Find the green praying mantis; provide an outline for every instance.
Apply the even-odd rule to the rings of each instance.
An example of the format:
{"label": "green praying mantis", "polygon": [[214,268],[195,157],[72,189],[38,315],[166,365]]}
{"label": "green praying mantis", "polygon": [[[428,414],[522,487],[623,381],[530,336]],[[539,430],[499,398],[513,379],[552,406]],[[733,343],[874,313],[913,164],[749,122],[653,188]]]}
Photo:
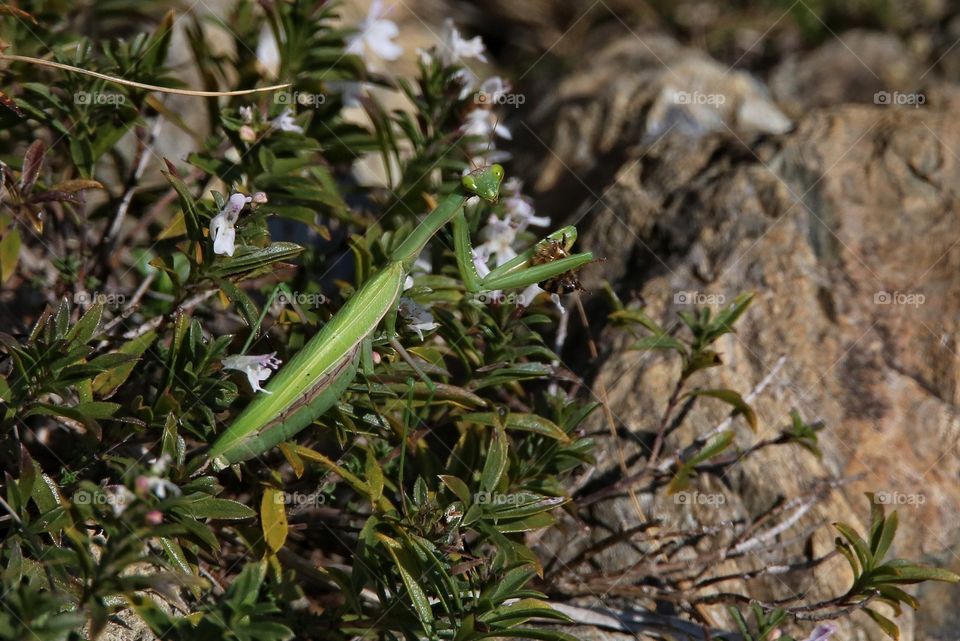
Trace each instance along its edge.
{"label": "green praying mantis", "polygon": [[[458,268],[469,293],[524,287],[550,280],[593,261],[592,253],[566,254],[577,237],[575,228],[567,227],[551,234],[540,243],[480,277],[475,267],[464,207],[468,198],[475,195],[489,202],[496,202],[504,175],[502,166],[495,164],[467,173],[453,192],[445,197],[391,253],[389,262],[359,288],[321,330],[284,366],[270,379],[265,393],[258,394],[212,445],[208,455],[216,471],[262,454],[299,433],[336,403],[354,378],[382,320],[388,339],[395,335],[397,309],[407,274],[430,239],[448,222],[453,222],[454,251]],[[562,257],[536,265],[537,248],[545,243],[562,248]]]}

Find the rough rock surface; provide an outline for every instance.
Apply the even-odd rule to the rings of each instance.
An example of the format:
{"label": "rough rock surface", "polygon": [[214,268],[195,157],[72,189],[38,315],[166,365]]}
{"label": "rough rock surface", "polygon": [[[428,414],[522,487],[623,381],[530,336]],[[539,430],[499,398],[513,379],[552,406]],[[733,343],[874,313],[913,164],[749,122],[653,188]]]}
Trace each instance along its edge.
{"label": "rough rock surface", "polygon": [[[955,185],[960,184],[960,130],[954,117],[955,93],[941,84],[920,109],[848,104],[850,93],[826,91],[803,109],[789,109],[796,128],[776,135],[759,135],[731,110],[718,110],[720,127],[677,127],[654,139],[647,136],[658,97],[673,73],[642,65],[617,64],[616,82],[605,82],[593,62],[584,60],[524,124],[538,144],[522,162],[543,211],[559,212],[575,203],[582,244],[607,260],[583,271],[588,290],[608,279],[623,296],[639,292],[649,314],[670,327],[688,300],[709,294],[729,299],[748,290],[758,294],[737,335],[725,337],[719,345],[726,365],[698,378],[696,384],[750,391],[784,358],[783,366],[754,404],[761,421],[757,436],[738,425],[740,446],[777,434],[794,407],[808,420],[823,419],[823,461],[796,447],[770,447],[743,461],[722,478],[704,476],[697,480],[698,489],[727,495],[725,507],[662,505],[663,496],[639,496],[641,516],[629,497],[594,505],[595,530],[572,524],[562,538],[546,538],[544,549],[570,548],[637,524],[655,514],[679,524],[695,512],[702,521],[756,515],[779,496],[797,496],[812,479],[835,475],[856,478],[805,515],[790,532],[822,524],[811,540],[815,557],[832,550],[831,521],[842,520],[863,527],[869,508],[861,493],[873,491],[897,504],[902,524],[894,554],[960,570],[958,420],[958,345],[960,326],[960,222]],[[649,440],[680,367],[665,355],[626,350],[632,339],[608,327],[600,338],[605,360],[594,383],[604,383],[621,437],[606,444],[599,474],[618,468],[617,448],[630,460]],[[926,608],[899,618],[903,639],[954,640],[960,617],[949,604],[960,602],[960,587],[934,585],[918,589]],[[812,580],[802,584],[787,576],[753,579],[748,590],[759,598],[778,598],[803,589],[811,600],[842,593],[851,578],[843,560],[834,558],[818,568]],[[718,403],[700,402],[668,441],[668,450],[714,427],[727,413]],[[598,52],[594,60],[650,59],[650,40],[627,35]],[[841,624],[840,639],[882,639],[880,631],[859,614]],[[632,566],[638,553],[624,544],[600,557],[601,570],[613,573]],[[781,95],[804,95],[814,75],[782,71]],[[795,559],[804,557],[803,543],[787,533],[780,551]],[[891,44],[869,59],[906,65]],[[765,95],[752,81],[746,83],[748,98]],[[794,69],[815,69],[820,63],[796,60]],[[710,611],[719,626],[729,626],[720,610]],[[879,73],[880,78],[902,77],[902,70]],[[865,91],[897,89],[882,83]],[[583,96],[572,96],[570,87],[583,87]],[[759,556],[750,567],[772,562]],[[598,415],[597,432],[607,432]]]}
{"label": "rough rock surface", "polygon": [[[893,34],[854,29],[828,41],[812,52],[793,54],[778,64],[770,80],[770,88],[778,103],[792,116],[802,115],[812,109],[847,103],[880,103],[895,92],[909,93],[917,89],[917,83],[932,79],[929,66],[919,61],[916,51]],[[914,49],[924,49],[924,44],[919,42],[914,44]]]}

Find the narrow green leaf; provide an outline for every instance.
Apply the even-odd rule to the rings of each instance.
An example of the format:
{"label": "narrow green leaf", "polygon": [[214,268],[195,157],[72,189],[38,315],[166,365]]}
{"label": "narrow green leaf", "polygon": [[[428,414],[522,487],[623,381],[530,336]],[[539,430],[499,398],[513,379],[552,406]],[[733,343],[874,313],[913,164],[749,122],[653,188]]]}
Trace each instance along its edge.
{"label": "narrow green leaf", "polygon": [[899,641],[900,637],[900,632],[898,627],[894,622],[870,608],[864,608],[863,611],[874,620],[883,631],[883,632],[896,641]]}
{"label": "narrow green leaf", "polygon": [[466,483],[457,477],[449,475],[438,475],[438,477],[445,486],[450,489],[457,498],[466,505],[468,505],[472,502],[470,491]]}
{"label": "narrow green leaf", "polygon": [[481,476],[481,491],[491,492],[495,491],[508,465],[508,441],[504,429],[500,427],[494,431]]}
{"label": "narrow green leaf", "polygon": [[[537,414],[511,412],[506,418],[504,425],[506,429],[510,430],[530,432],[540,434],[558,441],[566,443],[570,441],[569,436],[555,423]],[[464,422],[472,422],[487,426],[494,426],[497,422],[497,416],[495,412],[467,413],[460,418]]]}
{"label": "narrow green leaf", "polygon": [[21,244],[21,237],[18,229],[14,228],[9,228],[0,239],[0,283],[4,283],[16,272]]}
{"label": "narrow green leaf", "polygon": [[757,430],[757,418],[755,413],[751,406],[746,402],[738,392],[728,389],[699,389],[691,391],[687,395],[688,397],[705,396],[719,399],[733,407],[735,414],[742,414],[754,432]]}
{"label": "narrow green leaf", "polygon": [[67,340],[77,344],[86,344],[94,335],[97,330],[103,314],[103,304],[99,302],[91,306],[67,335]]}
{"label": "narrow green leaf", "polygon": [[418,582],[422,573],[418,571],[409,555],[403,550],[397,550],[390,546],[385,547],[397,567],[411,600],[414,609],[425,628],[429,630],[434,619],[429,600]]}
{"label": "narrow green leaf", "polygon": [[207,496],[198,498],[188,502],[178,504],[174,510],[183,512],[197,519],[207,518],[221,520],[238,520],[256,517],[257,513],[245,504],[229,499],[221,499]]}

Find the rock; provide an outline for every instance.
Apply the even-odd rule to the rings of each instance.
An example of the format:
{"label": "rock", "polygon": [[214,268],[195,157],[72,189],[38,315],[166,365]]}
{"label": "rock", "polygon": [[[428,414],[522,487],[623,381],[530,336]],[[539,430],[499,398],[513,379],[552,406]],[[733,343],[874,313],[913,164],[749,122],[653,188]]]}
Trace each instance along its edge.
{"label": "rock", "polygon": [[[642,39],[628,33],[602,46],[595,54],[585,58],[571,74],[558,82],[554,91],[539,101],[535,110],[522,121],[534,130],[548,125],[554,132],[547,161],[541,165],[536,185],[537,191],[547,191],[568,171],[576,174],[590,171],[612,154],[650,144],[672,131],[687,137],[699,138],[713,132],[730,130],[745,135],[760,133],[780,133],[789,129],[790,122],[770,99],[764,87],[745,72],[729,69],[696,50],[679,45],[675,40],[659,34],[645,35]],[[517,144],[522,152],[543,156],[542,140]]]}
{"label": "rock", "polygon": [[[755,291],[756,299],[737,331],[718,342],[725,366],[697,375],[697,387],[728,387],[746,393],[758,386],[783,358],[783,365],[753,403],[761,422],[756,436],[735,421],[739,447],[777,436],[795,407],[807,421],[823,420],[822,460],[795,446],[765,447],[723,475],[700,475],[692,489],[724,499],[722,505],[672,504],[662,490],[600,501],[591,506],[586,524],[570,520],[562,531],[543,539],[543,551],[570,561],[586,545],[659,516],[665,528],[752,520],[781,498],[808,493],[812,480],[839,477],[854,479],[815,504],[778,537],[775,553],[718,563],[711,573],[743,572],[776,563],[820,557],[833,549],[832,521],[842,520],[862,530],[869,514],[868,490],[901,515],[894,555],[956,568],[960,535],[957,444],[960,433],[957,342],[960,337],[960,227],[955,186],[960,180],[960,128],[952,117],[956,90],[939,86],[922,108],[848,104],[800,113],[794,130],[776,135],[751,134],[734,110],[716,110],[721,126],[694,114],[701,127],[678,126],[652,142],[648,133],[662,122],[654,109],[669,72],[655,69],[649,48],[661,53],[674,70],[685,51],[664,41],[615,42],[562,81],[530,121],[531,131],[553,152],[522,166],[540,190],[537,209],[553,213],[580,202],[571,219],[579,222],[581,245],[607,259],[583,271],[585,287],[597,291],[605,278],[626,298],[633,290],[647,303],[646,312],[669,328],[693,300],[718,305],[741,292]],[[594,431],[604,442],[596,472],[584,491],[599,489],[621,477],[621,455],[632,473],[640,468],[679,370],[676,358],[628,350],[634,339],[608,326],[599,337],[605,359],[591,388],[606,391],[620,436],[614,441],[602,416],[594,416]],[[744,591],[760,599],[778,599],[802,591],[807,602],[842,594],[851,580],[848,566],[836,557],[809,572],[721,582],[723,591]],[[915,619],[909,612],[898,619],[904,639],[953,640],[960,618],[948,604],[960,601],[959,587],[931,583],[918,591],[928,601]],[[584,581],[618,575],[643,560],[641,578],[656,582],[658,566],[649,549],[637,543],[612,546],[590,564],[572,568]],[[667,440],[666,452],[684,446],[722,421],[728,410],[718,402],[699,401]],[[879,640],[885,636],[860,613],[842,621],[838,639]],[[722,628],[731,626],[722,609],[710,607],[705,615]],[[813,101],[860,99],[828,92]],[[702,548],[724,543],[719,531]],[[639,587],[631,601],[645,602]]]}
{"label": "rock", "polygon": [[779,105],[794,118],[816,108],[845,103],[883,104],[897,99],[900,94],[911,95],[921,89],[916,85],[927,77],[930,67],[918,60],[913,51],[894,34],[859,30],[852,30],[830,39],[813,51],[794,53],[776,66],[770,81],[771,90]]}

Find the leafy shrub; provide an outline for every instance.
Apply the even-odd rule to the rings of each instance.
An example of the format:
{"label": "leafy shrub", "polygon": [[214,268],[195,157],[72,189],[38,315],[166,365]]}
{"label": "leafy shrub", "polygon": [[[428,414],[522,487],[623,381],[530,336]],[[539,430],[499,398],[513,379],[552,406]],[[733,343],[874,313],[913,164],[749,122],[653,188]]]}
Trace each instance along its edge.
{"label": "leafy shrub", "polygon": [[[489,96],[505,90],[499,78],[480,84],[461,59],[482,56],[482,46],[448,27],[444,47],[422,54],[416,79],[390,77],[369,67],[396,54],[377,8],[359,30],[342,27],[335,3],[239,1],[230,8],[225,24],[195,14],[182,17],[191,64],[206,92],[237,91],[270,82],[273,74],[291,85],[274,91],[190,98],[198,116],[187,118],[161,93],[143,85],[179,86],[168,56],[177,20],[158,2],[90,4],[39,1],[0,7],[0,38],[7,49],[0,120],[2,195],[0,255],[5,331],[0,334],[0,455],[3,459],[0,638],[95,638],[121,614],[133,612],[163,639],[414,638],[573,638],[539,623],[569,621],[544,599],[543,566],[523,535],[555,524],[559,508],[574,512],[567,488],[570,474],[593,458],[582,426],[598,405],[566,392],[570,379],[546,341],[559,314],[555,300],[536,289],[481,297],[468,293],[459,275],[452,232],[441,229],[414,268],[400,303],[398,338],[376,331],[362,367],[335,405],[294,440],[214,476],[206,451],[281,362],[288,362],[389,257],[396,246],[473,165],[506,158],[491,139],[502,130]],[[507,261],[539,238],[528,226],[544,226],[514,181],[497,204],[469,203],[466,212],[472,236],[485,240],[479,260]],[[708,346],[734,324],[750,300],[746,296],[718,316],[686,317],[693,343],[679,342],[637,311],[618,311],[618,319],[653,331],[638,347],[676,349],[685,359],[684,379],[719,360]],[[880,563],[895,528],[881,517],[868,545],[842,529],[858,560],[855,596],[871,589],[888,601],[913,603],[894,586],[908,566]],[[692,445],[672,481],[680,487],[733,442],[725,433],[719,442]],[[179,129],[194,146],[175,159],[155,155],[164,130]],[[731,390],[701,390],[693,394],[729,402],[737,414],[753,417],[747,401]],[[789,441],[816,448],[816,430],[796,417]],[[360,182],[357,167],[378,158],[385,177],[380,185]],[[212,45],[211,31],[230,35],[234,51],[227,56]],[[97,27],[97,39],[78,38],[72,27],[80,20]],[[387,109],[383,96],[404,96],[410,108]],[[953,578],[914,570],[908,579]],[[145,19],[157,23],[151,33],[137,33]]]}

